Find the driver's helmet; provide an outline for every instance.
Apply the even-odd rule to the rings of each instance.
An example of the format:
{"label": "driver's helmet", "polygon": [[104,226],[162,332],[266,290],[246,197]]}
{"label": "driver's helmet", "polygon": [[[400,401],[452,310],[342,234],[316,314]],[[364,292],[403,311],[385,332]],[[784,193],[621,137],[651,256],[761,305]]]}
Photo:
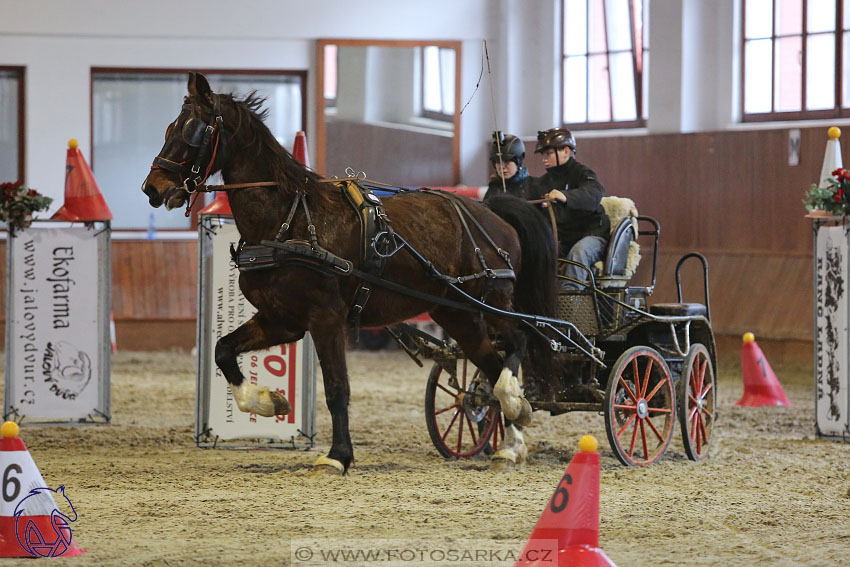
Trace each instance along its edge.
{"label": "driver's helmet", "polygon": [[521,168],[525,153],[525,148],[524,144],[520,138],[516,136],[508,134],[503,135],[501,131],[494,131],[492,135],[493,139],[490,152],[490,162],[497,165],[499,164],[499,152],[501,149],[501,158],[503,162],[514,161]]}
{"label": "driver's helmet", "polygon": [[548,149],[557,149],[565,147],[569,147],[574,153],[576,150],[576,144],[574,136],[568,129],[562,128],[554,128],[544,131],[538,131],[535,153],[541,153]]}

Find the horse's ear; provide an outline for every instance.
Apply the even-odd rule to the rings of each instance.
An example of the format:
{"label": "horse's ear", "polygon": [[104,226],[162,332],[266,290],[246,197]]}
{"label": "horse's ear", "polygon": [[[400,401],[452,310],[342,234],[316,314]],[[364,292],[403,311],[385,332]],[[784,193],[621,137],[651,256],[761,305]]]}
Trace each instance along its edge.
{"label": "horse's ear", "polygon": [[205,76],[201,73],[189,72],[188,89],[189,95],[197,101],[202,102],[213,103],[213,93]]}

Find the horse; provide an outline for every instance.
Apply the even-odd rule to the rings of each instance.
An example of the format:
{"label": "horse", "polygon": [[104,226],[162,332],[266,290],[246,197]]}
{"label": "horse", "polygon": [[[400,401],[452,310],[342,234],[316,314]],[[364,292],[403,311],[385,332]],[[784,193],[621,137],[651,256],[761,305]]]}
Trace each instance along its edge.
{"label": "horse", "polygon": [[[373,327],[390,326],[426,312],[452,337],[488,380],[508,424],[503,448],[492,456],[493,464],[520,465],[527,454],[520,427],[530,421],[532,410],[517,379],[519,366],[543,365],[547,343],[517,320],[469,309],[464,294],[485,299],[487,305],[506,311],[551,316],[554,308],[556,261],[552,233],[533,206],[520,200],[496,202],[489,208],[467,198],[436,191],[405,191],[382,199],[376,214],[385,221],[384,248],[395,242],[394,249],[382,255],[380,280],[366,281],[359,211],[351,204],[341,181],[328,180],[301,164],[277,141],[264,123],[263,99],[254,92],[244,96],[213,93],[204,75],[190,72],[184,104],[178,117],[166,128],[165,142],[141,187],[152,207],[178,208],[189,202],[190,194],[203,189],[207,176],[220,171],[243,247],[270,245],[297,250],[293,261],[268,269],[240,270],[239,289],[258,312],[252,319],[216,342],[215,358],[241,411],[270,417],[291,412],[287,400],[279,393],[249,383],[238,367],[237,354],[295,341],[310,333],[321,365],[327,406],[332,417],[332,442],[329,452],[314,461],[315,473],[346,474],[353,461],[348,412],[350,391],[345,354],[347,331],[353,323]],[[499,335],[504,354],[493,345],[491,333]]]}

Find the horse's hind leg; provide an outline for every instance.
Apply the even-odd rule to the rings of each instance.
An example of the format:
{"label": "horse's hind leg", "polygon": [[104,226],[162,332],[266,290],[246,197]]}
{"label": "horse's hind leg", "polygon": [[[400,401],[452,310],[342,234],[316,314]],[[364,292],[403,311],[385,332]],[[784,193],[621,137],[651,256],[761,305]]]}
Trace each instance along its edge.
{"label": "horse's hind leg", "polygon": [[[512,417],[504,410],[512,404],[500,400],[506,427],[504,447],[491,457],[494,469],[504,469],[523,462],[528,454],[520,425],[511,421],[515,417],[519,417],[526,424],[530,422],[531,408],[523,396],[516,377],[523,356],[525,343],[523,335],[518,335],[513,326],[496,323],[500,328],[507,346],[507,357],[504,361],[496,351],[489,338],[485,324],[480,318],[463,313],[438,309],[433,312],[432,316],[458,343],[466,355],[484,374],[492,385],[497,384],[506,375],[513,378],[516,387],[512,392],[519,402],[513,405],[516,412]],[[513,401],[506,397],[507,402]]]}
{"label": "horse's hind leg", "polygon": [[527,335],[505,324],[505,329],[501,331],[506,343],[507,355],[504,365],[500,373],[493,390],[495,396],[499,399],[502,410],[506,417],[521,426],[528,425],[532,418],[532,409],[529,402],[525,399],[523,391],[519,384],[518,378],[520,365],[525,353],[527,345]]}
{"label": "horse's hind leg", "polygon": [[237,355],[244,352],[258,350],[281,344],[294,342],[303,337],[304,331],[291,331],[278,324],[272,324],[258,314],[229,334],[222,337],[217,341],[215,349],[215,361],[230,385],[232,393],[239,409],[244,412],[253,413],[266,417],[289,414],[292,409],[287,399],[281,394],[266,387],[259,387],[246,380],[238,366]]}

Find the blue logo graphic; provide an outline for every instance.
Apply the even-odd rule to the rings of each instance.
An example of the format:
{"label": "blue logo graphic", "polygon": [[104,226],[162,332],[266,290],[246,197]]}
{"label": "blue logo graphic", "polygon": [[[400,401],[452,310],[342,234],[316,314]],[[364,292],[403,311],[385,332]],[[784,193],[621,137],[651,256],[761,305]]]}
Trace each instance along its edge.
{"label": "blue logo graphic", "polygon": [[[14,512],[16,537],[22,548],[34,556],[47,557],[53,557],[62,556],[70,547],[72,540],[70,524],[77,520],[77,514],[71,502],[64,494],[64,485],[54,490],[46,487],[32,489],[27,496],[18,503]],[[32,517],[40,516],[44,517],[49,514],[50,520],[49,526],[42,522],[36,523]],[[66,514],[60,511],[58,507],[64,507],[66,502],[71,514]],[[51,500],[49,493],[54,493]]]}

